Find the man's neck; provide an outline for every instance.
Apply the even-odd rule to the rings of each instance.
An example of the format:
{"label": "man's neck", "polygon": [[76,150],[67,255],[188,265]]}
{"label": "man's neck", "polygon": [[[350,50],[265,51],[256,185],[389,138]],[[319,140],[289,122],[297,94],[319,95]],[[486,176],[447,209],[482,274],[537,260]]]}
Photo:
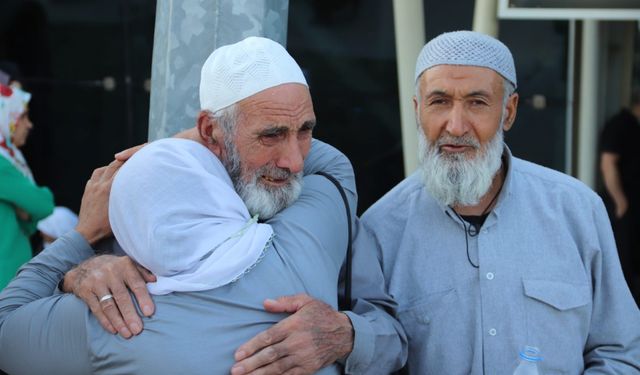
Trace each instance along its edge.
{"label": "man's neck", "polygon": [[497,196],[500,192],[505,179],[504,164],[503,165],[496,174],[488,191],[481,198],[478,204],[471,206],[463,206],[457,205],[453,207],[455,212],[462,216],[479,216],[487,213],[491,211],[497,202]]}

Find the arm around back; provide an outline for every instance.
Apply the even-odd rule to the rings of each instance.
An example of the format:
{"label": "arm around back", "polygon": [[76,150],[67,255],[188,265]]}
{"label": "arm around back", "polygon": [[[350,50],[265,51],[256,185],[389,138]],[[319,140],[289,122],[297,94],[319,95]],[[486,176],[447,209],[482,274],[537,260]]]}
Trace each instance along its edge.
{"label": "arm around back", "polygon": [[79,233],[72,231],[61,237],[36,257],[22,267],[15,278],[0,294],[0,369],[12,374],[35,374],[52,373],[81,374],[90,373],[86,336],[85,318],[87,313],[86,307],[73,296],[57,293],[57,285],[63,274],[76,264],[92,255],[94,251]]}

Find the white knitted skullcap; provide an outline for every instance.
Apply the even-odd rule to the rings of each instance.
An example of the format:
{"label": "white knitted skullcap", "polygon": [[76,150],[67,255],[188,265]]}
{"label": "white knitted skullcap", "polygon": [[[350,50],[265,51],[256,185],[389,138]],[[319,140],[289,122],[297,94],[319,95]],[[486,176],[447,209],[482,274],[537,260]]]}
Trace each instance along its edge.
{"label": "white knitted skullcap", "polygon": [[207,58],[201,70],[200,93],[200,101],[201,109],[215,112],[261,91],[286,83],[297,83],[308,86],[300,67],[281,45],[269,39],[258,37],[249,37],[239,42],[218,48]]}
{"label": "white knitted skullcap", "polygon": [[508,48],[500,41],[487,35],[470,31],[456,31],[441,34],[427,43],[420,52],[416,65],[415,78],[416,82],[425,70],[438,65],[461,65],[485,67],[495,71],[512,83],[517,88],[516,72],[512,55]]}

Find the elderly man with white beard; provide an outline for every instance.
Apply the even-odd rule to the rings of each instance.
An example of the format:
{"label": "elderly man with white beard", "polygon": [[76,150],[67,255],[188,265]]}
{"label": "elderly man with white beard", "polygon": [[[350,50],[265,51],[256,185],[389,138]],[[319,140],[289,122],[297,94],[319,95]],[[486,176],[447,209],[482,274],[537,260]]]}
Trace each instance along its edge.
{"label": "elderly man with white beard", "polygon": [[514,157],[503,141],[503,131],[507,131],[514,125],[518,100],[516,75],[513,59],[507,47],[496,39],[474,32],[460,31],[440,35],[424,47],[417,60],[414,104],[419,133],[419,170],[395,187],[368,210],[362,217],[363,226],[375,239],[378,264],[367,266],[365,257],[356,257],[357,268],[380,269],[389,292],[399,305],[394,313],[405,329],[409,342],[407,370],[413,374],[512,374],[521,360],[521,354],[534,362],[540,374],[563,373],[631,374],[640,372],[640,316],[622,276],[610,224],[600,198],[585,185],[569,176]]}

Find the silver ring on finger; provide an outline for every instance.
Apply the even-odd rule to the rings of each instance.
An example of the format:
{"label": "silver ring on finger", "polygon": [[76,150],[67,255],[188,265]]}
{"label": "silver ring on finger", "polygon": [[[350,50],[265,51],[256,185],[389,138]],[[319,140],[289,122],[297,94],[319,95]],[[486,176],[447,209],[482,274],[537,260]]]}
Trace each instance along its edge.
{"label": "silver ring on finger", "polygon": [[114,297],[110,294],[107,294],[103,296],[99,299],[99,302],[103,302],[113,298]]}

